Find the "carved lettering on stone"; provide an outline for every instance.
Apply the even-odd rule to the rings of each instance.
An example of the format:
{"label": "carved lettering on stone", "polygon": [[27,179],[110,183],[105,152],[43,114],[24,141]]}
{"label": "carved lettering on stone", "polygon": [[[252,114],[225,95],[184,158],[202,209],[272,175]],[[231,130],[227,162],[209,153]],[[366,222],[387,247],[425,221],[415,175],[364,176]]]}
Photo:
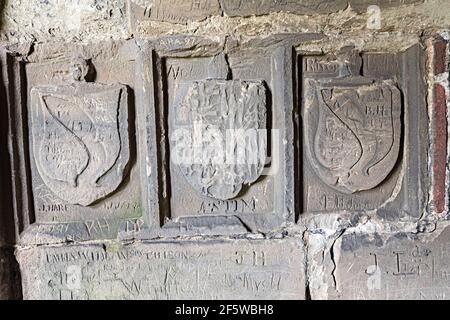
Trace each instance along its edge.
{"label": "carved lettering on stone", "polygon": [[55,247],[41,246],[21,250],[17,253],[18,261],[25,267],[23,271],[24,299],[65,299],[83,300],[114,299],[142,299],[146,300],[177,299],[304,299],[305,285],[303,261],[304,257],[303,247],[297,241],[284,239],[280,241],[257,241],[237,240],[233,242],[206,242],[202,241],[169,243],[144,242],[118,248],[104,247],[100,244],[96,245],[71,245]]}
{"label": "carved lettering on stone", "polygon": [[308,152],[313,168],[321,179],[331,187],[343,193],[349,194],[365,190],[369,190],[379,185],[389,174],[397,162],[400,147],[401,125],[401,103],[399,90],[390,82],[367,84],[353,84],[340,86],[332,83],[323,84],[314,80],[315,84],[315,98],[313,103],[309,104],[305,116],[305,120],[309,127],[307,131]]}
{"label": "carved lettering on stone", "polygon": [[130,19],[130,23],[133,29],[139,29],[139,24],[148,20],[161,21],[182,24],[194,21],[200,21],[215,15],[221,15],[222,11],[219,4],[218,0],[129,0]]}
{"label": "carved lettering on stone", "polygon": [[203,195],[222,200],[231,199],[237,196],[244,185],[248,185],[256,181],[262,172],[265,163],[266,149],[266,96],[265,87],[262,81],[220,80],[204,80],[180,83],[176,93],[174,105],[174,128],[177,128],[172,137],[175,141],[175,157],[180,170],[191,186]]}
{"label": "carved lettering on stone", "polygon": [[33,149],[36,165],[41,178],[51,191],[67,203],[87,206],[115,191],[123,179],[124,171],[129,159],[128,134],[127,93],[124,85],[105,85],[86,83],[75,83],[67,86],[42,86],[34,87],[31,91]]}

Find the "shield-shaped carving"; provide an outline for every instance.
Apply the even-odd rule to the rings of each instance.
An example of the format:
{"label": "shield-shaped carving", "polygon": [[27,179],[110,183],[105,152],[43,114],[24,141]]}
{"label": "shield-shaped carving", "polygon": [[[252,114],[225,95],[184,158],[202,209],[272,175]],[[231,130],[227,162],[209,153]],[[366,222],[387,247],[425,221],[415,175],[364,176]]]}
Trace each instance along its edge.
{"label": "shield-shaped carving", "polygon": [[325,183],[343,193],[353,193],[374,188],[380,184],[387,177],[394,167],[398,158],[400,145],[401,127],[401,102],[399,89],[390,81],[380,83],[352,84],[339,84],[339,82],[322,82],[314,80],[308,80],[307,84],[304,116],[306,124],[306,139],[309,158],[312,166]]}
{"label": "shield-shaped carving", "polygon": [[249,185],[257,180],[263,170],[266,158],[267,144],[266,115],[266,93],[263,81],[218,80],[203,80],[178,83],[175,94],[173,108],[171,138],[171,159],[178,167],[191,186],[203,195],[224,200],[236,197],[244,185]]}
{"label": "shield-shaped carving", "polygon": [[68,203],[86,206],[111,193],[118,187],[123,178],[125,168],[129,160],[127,94],[126,87],[122,85],[105,85],[86,83],[76,83],[71,85],[61,86],[46,86],[36,87],[31,90],[33,153],[37,169],[44,183],[60,198]]}

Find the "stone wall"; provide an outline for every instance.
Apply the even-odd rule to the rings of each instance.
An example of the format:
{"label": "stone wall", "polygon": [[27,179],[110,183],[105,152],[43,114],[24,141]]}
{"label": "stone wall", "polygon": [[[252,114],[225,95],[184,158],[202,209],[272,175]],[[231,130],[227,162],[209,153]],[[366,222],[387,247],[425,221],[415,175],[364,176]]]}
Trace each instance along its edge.
{"label": "stone wall", "polygon": [[448,202],[448,133],[450,0],[369,1],[365,0],[308,1],[174,0],[6,0],[0,8],[1,111],[0,299],[447,299],[450,295],[450,230]]}

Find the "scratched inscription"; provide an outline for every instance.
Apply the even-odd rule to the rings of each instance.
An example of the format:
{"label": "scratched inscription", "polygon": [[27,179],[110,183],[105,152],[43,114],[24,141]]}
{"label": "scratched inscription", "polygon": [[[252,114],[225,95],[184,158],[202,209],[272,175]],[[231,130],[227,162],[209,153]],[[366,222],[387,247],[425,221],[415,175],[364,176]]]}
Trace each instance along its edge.
{"label": "scratched inscription", "polygon": [[401,103],[399,90],[390,82],[377,83],[368,85],[357,85],[353,84],[344,86],[332,83],[323,85],[311,80],[315,87],[315,97],[307,106],[305,113],[305,120],[310,129],[306,130],[308,145],[308,153],[311,164],[320,178],[329,186],[343,193],[349,194],[374,188],[384,181],[394,167],[399,156],[401,129]]}
{"label": "scratched inscription", "polygon": [[[37,169],[46,186],[58,197],[67,203],[87,206],[113,192],[122,181],[125,168],[129,159],[127,115],[127,100],[125,87],[121,85],[114,85],[110,86],[84,83],[65,86],[45,86],[32,88],[31,92],[33,151]],[[65,206],[61,204],[56,207],[42,209],[59,210]]]}
{"label": "scratched inscription", "polygon": [[361,12],[365,12],[368,6],[375,3],[382,8],[419,2],[423,2],[423,0],[379,0],[377,1],[363,0],[286,0],[220,0],[221,7],[222,7],[225,14],[229,16],[244,16],[268,14],[272,12],[293,12],[298,14],[321,13],[330,13],[345,9],[350,4],[352,9]]}
{"label": "scratched inscription", "polygon": [[234,198],[238,195],[244,184],[249,185],[257,180],[261,173],[265,164],[266,148],[266,94],[264,84],[260,81],[220,80],[205,80],[182,83],[176,95],[174,106],[176,113],[174,120],[174,158],[187,181],[200,193],[207,196],[222,200]]}
{"label": "scratched inscription", "polygon": [[[218,0],[129,0],[131,8],[131,16],[132,20],[141,21],[149,20],[164,21],[184,24],[193,21],[202,20],[213,15],[219,15],[221,12]],[[130,21],[133,23],[136,21]]]}
{"label": "scratched inscription", "polygon": [[450,299],[450,252],[447,244],[450,238],[450,228],[443,229],[439,228],[432,233],[418,236],[405,234],[391,236],[387,241],[383,241],[379,235],[368,235],[348,234],[338,241],[335,250],[340,250],[336,264],[335,272],[336,286],[330,292],[330,297],[348,299]]}
{"label": "scratched inscription", "polygon": [[118,248],[108,248],[104,249],[100,246],[71,246],[56,248],[35,248],[31,250],[21,250],[18,254],[18,260],[28,264],[24,272],[25,299],[60,299],[255,299],[304,299],[304,290],[303,261],[301,247],[292,240],[266,243],[243,241],[229,243],[167,243],[139,244]]}

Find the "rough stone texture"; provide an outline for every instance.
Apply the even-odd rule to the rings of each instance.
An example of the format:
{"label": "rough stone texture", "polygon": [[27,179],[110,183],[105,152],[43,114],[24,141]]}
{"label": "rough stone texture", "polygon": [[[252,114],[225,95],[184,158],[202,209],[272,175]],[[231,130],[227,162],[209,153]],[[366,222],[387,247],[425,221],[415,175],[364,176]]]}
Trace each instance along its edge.
{"label": "rough stone texture", "polygon": [[375,188],[388,176],[397,161],[400,147],[401,119],[401,103],[399,90],[391,83],[342,85],[338,82],[324,84],[320,83],[311,84],[315,89],[313,94],[317,98],[309,107],[305,107],[305,126],[309,128],[306,134],[306,143],[309,147],[310,161],[315,171],[326,184],[342,193],[350,194]]}
{"label": "rough stone texture", "polygon": [[304,287],[303,252],[301,243],[290,240],[260,241],[239,240],[221,242],[215,241],[134,243],[122,246],[114,243],[91,245],[69,245],[53,247],[23,248],[16,253],[21,264],[25,299],[198,299],[305,299]]}
{"label": "rough stone texture", "polygon": [[[181,171],[191,186],[203,195],[220,200],[230,200],[237,196],[241,191],[244,185],[249,185],[255,182],[260,176],[265,164],[267,151],[266,106],[266,94],[263,82],[212,80],[204,80],[185,83],[180,85],[174,99],[174,110],[172,118],[174,158],[174,162],[179,164]],[[236,136],[228,137],[232,129],[238,130]],[[197,150],[198,143],[203,146],[204,150]],[[266,135],[260,137],[260,131]],[[221,150],[229,151],[222,154]],[[221,110],[227,110],[224,115]],[[196,134],[200,135],[201,139]]]}
{"label": "rough stone texture", "polygon": [[261,15],[270,13],[283,11],[301,14],[330,13],[345,9],[349,6],[358,11],[362,12],[366,11],[368,6],[375,4],[382,8],[407,4],[411,4],[423,2],[423,0],[399,0],[395,1],[389,0],[376,1],[376,2],[368,0],[339,0],[335,1],[319,0],[294,1],[290,0],[258,0],[254,1],[236,0],[219,0],[223,9],[225,14],[231,16],[240,16]]}
{"label": "rough stone texture", "polygon": [[448,247],[450,228],[446,226],[425,234],[399,233],[393,235],[374,233],[346,232],[335,242],[333,250],[334,252],[332,277],[328,277],[328,298],[337,299],[418,299],[447,300],[449,296],[449,277],[450,265]]}
{"label": "rough stone texture", "polygon": [[[51,192],[66,203],[87,206],[115,191],[123,179],[125,169],[129,161],[128,132],[128,109],[126,88],[122,86],[105,86],[96,84],[75,83],[67,86],[33,87],[30,92],[32,113],[31,125],[33,156],[36,163],[37,170],[44,183],[38,187],[38,195],[42,200],[44,197],[51,198]],[[55,199],[51,199],[52,204],[59,201]],[[36,204],[45,208],[46,204]]]}
{"label": "rough stone texture", "polygon": [[[138,111],[139,145],[144,146],[140,162],[146,165],[141,167],[144,210],[151,213],[148,232],[150,236],[182,234],[234,234],[260,231],[270,232],[295,220],[294,171],[294,138],[291,117],[293,107],[292,94],[292,84],[289,80],[292,73],[292,49],[294,45],[320,38],[318,34],[298,34],[291,37],[275,36],[247,47],[224,47],[222,43],[207,38],[192,36],[172,36],[150,41],[141,41],[137,75],[137,103],[145,107]],[[225,115],[237,110],[236,120],[247,105],[255,109],[244,116],[246,124],[232,121],[237,129],[267,128],[268,132],[260,135],[266,135],[272,150],[267,152],[264,168],[257,179],[240,192],[234,191],[227,195],[212,194],[212,188],[208,191],[200,190],[199,180],[186,179],[186,166],[180,166],[174,162],[176,131],[175,123],[183,113],[177,111],[184,102],[185,91],[198,81],[207,79],[211,83],[251,83],[246,80],[250,79],[262,89],[258,94],[250,92],[251,86],[245,89],[245,95],[230,97],[230,102],[234,99],[245,99],[237,109],[231,103],[226,102],[227,96],[222,93],[219,108]],[[229,128],[228,116],[214,117],[214,111],[206,110],[209,124],[222,128]],[[229,177],[233,177],[236,168],[244,168],[239,164],[228,167]],[[266,125],[252,124],[253,118],[261,122],[266,117]],[[249,169],[261,171],[261,163]],[[217,179],[218,170],[211,170],[213,177]],[[244,157],[246,166],[251,158]],[[205,154],[208,161],[213,158]],[[241,174],[247,172],[239,169]],[[202,179],[209,175],[203,174]]]}
{"label": "rough stone texture", "polygon": [[448,45],[447,41],[446,41],[442,39],[438,39],[434,44],[434,74],[436,75],[444,73],[447,69],[447,65],[448,63],[447,59]]}
{"label": "rough stone texture", "polygon": [[8,149],[9,141],[7,133],[9,124],[8,121],[8,109],[5,104],[9,101],[8,89],[6,84],[8,80],[8,75],[5,51],[0,49],[0,81],[0,100],[2,101],[0,109],[0,166],[3,170],[0,170],[0,179],[2,187],[0,194],[0,300],[21,299],[21,282],[19,268],[18,264],[14,256],[14,245],[16,238],[16,232],[14,226],[14,216],[13,211],[11,182],[9,178],[9,171],[10,165],[8,155]]}
{"label": "rough stone texture", "polygon": [[[423,72],[422,61],[424,52],[415,45],[402,53],[394,54],[366,53],[361,56],[355,52],[349,51],[334,56],[301,56],[299,62],[302,72],[301,84],[303,137],[302,146],[303,159],[301,171],[303,185],[302,210],[306,212],[366,211],[376,210],[379,216],[403,216],[408,215],[418,217],[423,210],[426,202],[421,185],[425,183],[425,177],[420,173],[426,162],[425,151],[428,141],[426,132],[427,122],[424,94],[424,86],[420,78],[413,78],[417,72]],[[408,137],[400,142],[403,131]],[[412,126],[417,130],[409,130]],[[407,97],[402,101],[401,96]]]}
{"label": "rough stone texture", "polygon": [[440,213],[444,212],[446,195],[445,194],[446,169],[447,155],[446,149],[447,145],[447,118],[446,103],[445,88],[439,84],[434,85],[434,117],[435,121],[434,128],[434,135],[435,149],[433,169],[434,180],[433,185],[433,204],[435,207],[436,212]]}
{"label": "rough stone texture", "polygon": [[[448,299],[449,236],[447,107],[449,103],[448,45],[450,25],[450,7],[447,0],[401,1],[333,1],[217,0],[41,1],[7,0],[1,6],[0,156],[2,188],[0,206],[0,299],[20,298],[22,291],[25,299],[167,299],[171,298],[288,299],[397,299]],[[250,150],[262,150],[263,164],[211,165],[222,151],[207,140],[206,162],[193,166],[173,161],[178,145],[172,138],[181,126],[188,131],[184,138],[195,135],[195,120],[205,123],[208,135],[236,128],[267,130],[267,144],[242,143]],[[189,154],[194,147],[188,143],[177,150]],[[374,2],[382,9],[366,8]]]}
{"label": "rough stone texture", "polygon": [[[26,242],[46,243],[53,241],[100,239],[116,238],[119,231],[130,232],[141,225],[139,166],[136,162],[136,149],[133,83],[134,43],[124,42],[104,42],[97,46],[73,44],[67,48],[50,45],[37,46],[24,62],[8,54],[9,76],[22,84],[10,86],[11,96],[15,98],[10,109],[10,130],[15,139],[11,143],[14,150],[11,167],[24,178],[19,179],[14,189],[17,202],[16,214],[19,233],[27,229],[21,238]],[[25,97],[20,96],[21,85],[29,89]],[[23,101],[28,105],[26,109],[19,108]],[[19,147],[26,140],[28,148]],[[109,61],[114,60],[122,63],[112,65]],[[59,58],[47,60],[56,53]],[[28,177],[28,165],[32,174]],[[27,124],[21,119],[28,119]],[[37,232],[43,236],[37,237]]]}
{"label": "rough stone texture", "polygon": [[218,0],[190,0],[186,1],[174,0],[128,0],[129,16],[130,27],[133,31],[141,21],[159,21],[183,24],[194,21],[201,21],[211,16],[218,15],[222,13]]}
{"label": "rough stone texture", "polygon": [[44,1],[36,0],[14,0],[12,1],[4,1],[2,11],[2,28],[5,36],[11,39],[16,39],[20,41],[34,41],[37,39],[51,39],[57,41],[76,41],[81,39],[98,38],[101,33],[104,40],[112,38],[117,39],[122,38],[128,34],[126,19],[126,4],[124,0],[71,0],[67,1],[55,0]]}

